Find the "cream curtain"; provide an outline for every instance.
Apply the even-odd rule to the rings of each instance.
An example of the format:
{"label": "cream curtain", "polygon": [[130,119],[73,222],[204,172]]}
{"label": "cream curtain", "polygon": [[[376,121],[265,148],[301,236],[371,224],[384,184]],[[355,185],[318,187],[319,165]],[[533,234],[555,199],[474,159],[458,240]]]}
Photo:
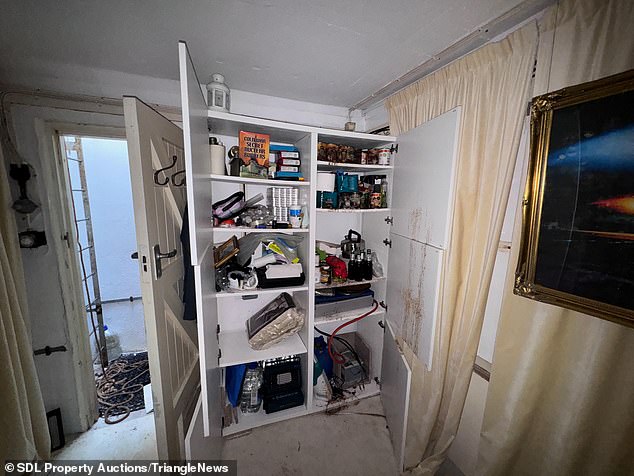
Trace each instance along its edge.
{"label": "cream curtain", "polygon": [[411,350],[410,343],[402,341],[402,347],[413,372],[405,461],[415,474],[433,474],[443,461],[456,433],[463,408],[476,354],[490,282],[522,129],[522,123],[530,93],[531,71],[534,63],[537,43],[537,31],[534,24],[530,24],[499,42],[486,46],[427,77],[398,93],[386,101],[392,133],[400,134],[457,106],[462,106],[462,119],[459,132],[460,142],[458,154],[456,199],[441,298],[441,310],[437,325],[435,348],[431,371],[427,371]]}
{"label": "cream curtain", "polygon": [[[514,267],[517,261],[521,216],[518,209],[510,263],[498,332],[479,450],[478,475],[634,475],[634,330],[590,316],[518,297],[512,294]],[[540,40],[535,89],[535,95],[621,72],[634,67],[634,2],[627,0],[566,0],[552,7],[540,22]]]}
{"label": "cream curtain", "polygon": [[5,164],[0,150],[0,464],[7,459],[26,459],[47,458],[50,453],[50,442],[44,406],[35,367],[30,337],[25,321],[26,305],[26,293],[21,259],[11,201]]}

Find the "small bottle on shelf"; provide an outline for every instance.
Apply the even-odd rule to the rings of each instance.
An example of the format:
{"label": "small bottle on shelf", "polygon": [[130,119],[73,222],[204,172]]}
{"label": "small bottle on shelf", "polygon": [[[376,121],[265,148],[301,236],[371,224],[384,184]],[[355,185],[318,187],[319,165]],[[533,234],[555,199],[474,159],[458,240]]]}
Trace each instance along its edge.
{"label": "small bottle on shelf", "polygon": [[355,281],[357,280],[357,276],[359,272],[356,260],[355,261],[355,256],[353,253],[348,261],[348,275],[347,277],[348,281]]}
{"label": "small bottle on shelf", "polygon": [[243,413],[257,413],[260,409],[262,401],[259,390],[263,382],[263,372],[262,368],[259,364],[254,362],[248,365],[245,375],[242,387],[240,403],[240,408]]}
{"label": "small bottle on shelf", "polygon": [[362,281],[364,278],[364,261],[363,261],[361,253],[355,253],[354,257],[356,272],[354,280],[357,281]]}
{"label": "small bottle on shelf", "polygon": [[372,255],[372,251],[371,249],[367,249],[365,254],[364,267],[364,279],[367,280],[371,280],[373,277]]}

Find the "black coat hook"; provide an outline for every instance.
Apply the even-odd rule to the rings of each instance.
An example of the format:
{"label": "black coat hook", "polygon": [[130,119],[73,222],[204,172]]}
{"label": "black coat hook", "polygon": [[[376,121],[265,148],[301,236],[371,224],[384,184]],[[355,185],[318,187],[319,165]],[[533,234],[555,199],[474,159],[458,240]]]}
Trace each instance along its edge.
{"label": "black coat hook", "polygon": [[[186,182],[185,175],[184,177],[185,171],[185,169],[184,169],[174,173],[171,177],[172,184],[177,187],[184,186],[185,186]],[[182,180],[181,180],[177,182],[176,179],[179,175],[183,176]]]}
{"label": "black coat hook", "polygon": [[163,186],[168,185],[169,181],[169,177],[166,176],[165,180],[163,181],[159,181],[159,175],[161,172],[165,172],[175,166],[178,158],[175,154],[172,158],[172,164],[166,167],[159,169],[154,172],[154,181],[156,185]]}

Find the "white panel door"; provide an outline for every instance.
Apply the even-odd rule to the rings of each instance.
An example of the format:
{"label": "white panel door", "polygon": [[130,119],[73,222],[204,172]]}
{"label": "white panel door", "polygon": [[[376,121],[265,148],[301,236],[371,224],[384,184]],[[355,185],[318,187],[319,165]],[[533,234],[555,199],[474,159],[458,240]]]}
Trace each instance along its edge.
{"label": "white panel door", "polygon": [[394,219],[392,231],[401,235],[442,249],[446,248],[450,223],[449,216],[452,208],[454,179],[460,115],[460,108],[455,108],[398,137],[398,153],[395,162],[391,207]]}
{"label": "white panel door", "polygon": [[385,413],[388,427],[398,466],[398,472],[404,471],[404,455],[407,426],[411,380],[411,371],[402,352],[398,346],[391,325],[387,322],[385,328],[383,346],[383,354],[381,372],[381,398]]}
{"label": "white panel door", "polygon": [[434,347],[435,325],[439,310],[440,289],[442,281],[442,268],[444,251],[422,243],[391,233],[392,246],[389,253],[387,291],[388,312],[386,317],[397,336],[402,337],[417,356],[430,369]]}
{"label": "white panel door", "polygon": [[[196,322],[182,320],[184,308],[182,302],[184,267],[180,236],[186,196],[184,187],[178,187],[170,180],[162,186],[164,179],[185,167],[182,130],[137,98],[125,97],[123,101],[129,155],[142,294],[154,409],[158,455],[160,460],[182,460],[185,455],[184,439],[196,399],[200,377],[198,361]],[[167,168],[156,177],[154,172]]]}

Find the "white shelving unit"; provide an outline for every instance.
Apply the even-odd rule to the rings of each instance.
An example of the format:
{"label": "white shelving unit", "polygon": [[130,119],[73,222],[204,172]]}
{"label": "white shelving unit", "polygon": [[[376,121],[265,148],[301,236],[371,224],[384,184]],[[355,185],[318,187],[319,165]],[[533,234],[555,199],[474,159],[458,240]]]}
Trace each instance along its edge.
{"label": "white shelving unit", "polygon": [[[247,199],[257,193],[264,193],[266,187],[280,186],[297,187],[300,193],[304,193],[310,226],[302,229],[254,229],[243,227],[211,227],[215,244],[221,243],[233,234],[240,235],[277,232],[305,237],[298,249],[306,278],[305,285],[285,288],[214,292],[210,294],[217,309],[218,328],[219,368],[293,355],[301,355],[303,385],[305,401],[303,406],[267,415],[262,411],[255,414],[239,414],[238,420],[222,430],[226,435],[322,409],[319,405],[314,405],[312,392],[314,339],[315,335],[314,298],[315,290],[362,284],[378,285],[377,298],[384,299],[385,289],[385,278],[323,286],[315,283],[315,269],[312,265],[316,240],[320,237],[321,229],[335,231],[343,235],[348,229],[349,223],[328,223],[329,214],[344,216],[348,214],[358,217],[355,222],[362,223],[364,215],[386,216],[390,209],[346,210],[322,210],[315,207],[317,170],[324,171],[344,170],[349,173],[386,175],[390,181],[394,166],[318,163],[317,158],[317,145],[319,141],[332,142],[363,148],[381,147],[394,142],[394,137],[334,131],[212,111],[206,116],[211,136],[219,137],[228,148],[236,144],[239,130],[268,134],[272,143],[294,145],[300,151],[301,167],[305,180],[297,181],[258,179],[218,175],[206,175],[213,200],[219,200],[238,190],[244,191]],[[249,316],[283,292],[290,292],[298,306],[305,310],[305,324],[301,331],[266,350],[256,351],[250,348],[247,339],[245,323]],[[373,323],[365,327],[370,336],[373,354],[381,356],[382,331],[375,318],[384,312],[380,307],[372,317]],[[373,380],[363,389],[355,390],[353,398],[377,394],[379,385]],[[329,317],[329,321],[342,323],[357,316],[350,314]],[[383,222],[382,233],[368,242],[379,242],[387,236],[387,225]],[[372,370],[372,378],[379,378],[380,364]],[[387,268],[387,255],[382,251],[382,259]],[[363,327],[354,323],[357,331]]]}
{"label": "white shelving unit", "polygon": [[318,171],[329,171],[344,170],[348,172],[367,172],[371,171],[376,172],[380,172],[394,169],[394,166],[387,165],[382,165],[364,164],[366,165],[347,163],[337,163],[331,162],[317,161],[317,167]]}
{"label": "white shelving unit", "polygon": [[320,289],[327,289],[353,286],[367,284],[372,284],[381,281],[385,279],[384,277],[377,277],[372,279],[366,280],[356,281],[348,280],[344,282],[334,282],[330,284],[326,284],[318,283],[315,284],[315,289],[319,290]]}
{"label": "white shelving unit", "polygon": [[307,228],[289,228],[283,229],[261,228],[237,227],[213,227],[214,233],[239,233],[243,234],[248,233],[269,233],[273,232],[278,233],[292,234],[299,233],[308,233],[311,231]]}
{"label": "white shelving unit", "polygon": [[251,178],[234,176],[209,174],[209,179],[213,181],[221,182],[267,186],[290,187],[310,187],[310,182],[303,180],[288,180],[266,179]]}
{"label": "white shelving unit", "polygon": [[[343,323],[354,319],[372,310],[373,306],[339,313],[335,313],[319,317],[315,317],[314,323],[316,326],[320,324],[335,324],[339,325]],[[385,309],[379,306],[371,315],[373,317],[377,317],[385,314]]]}
{"label": "white shelving unit", "polygon": [[295,292],[305,292],[309,290],[309,286],[294,286],[290,287],[286,287],[263,289],[258,288],[250,290],[228,290],[214,293],[215,297],[220,299],[239,298],[243,298],[249,296],[258,296],[278,295],[284,292],[292,293]]}
{"label": "white shelving unit", "polygon": [[373,213],[380,213],[389,214],[391,210],[388,208],[359,209],[330,209],[320,208],[316,211],[322,213],[333,213],[337,214],[348,213],[356,213],[360,214]]}

